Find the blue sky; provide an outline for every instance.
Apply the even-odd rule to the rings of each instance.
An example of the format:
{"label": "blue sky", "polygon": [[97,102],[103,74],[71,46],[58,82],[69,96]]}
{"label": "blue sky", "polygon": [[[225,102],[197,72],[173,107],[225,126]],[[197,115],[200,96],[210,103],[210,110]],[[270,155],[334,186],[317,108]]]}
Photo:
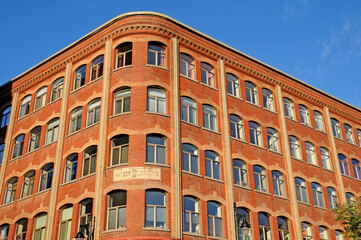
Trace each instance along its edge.
{"label": "blue sky", "polygon": [[236,1],[230,0],[163,1],[159,0],[98,0],[54,1],[2,0],[0,10],[0,51],[2,55],[0,59],[0,85],[12,79],[116,16],[132,11],[153,11],[165,14],[198,30],[244,53],[249,55],[355,106],[361,109],[361,0],[341,0],[240,0]]}

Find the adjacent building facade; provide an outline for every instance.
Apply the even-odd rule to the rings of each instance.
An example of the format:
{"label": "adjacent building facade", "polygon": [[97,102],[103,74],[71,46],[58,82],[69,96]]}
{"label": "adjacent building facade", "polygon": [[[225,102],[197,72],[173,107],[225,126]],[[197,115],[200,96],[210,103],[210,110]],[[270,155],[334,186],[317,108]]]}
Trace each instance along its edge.
{"label": "adjacent building facade", "polygon": [[[242,239],[343,239],[340,223],[333,221],[335,215],[330,211],[337,204],[360,200],[361,194],[361,111],[350,105],[215,40],[165,15],[149,12],[135,12],[119,16],[17,77],[0,88],[0,170],[0,239],[74,239],[80,225],[88,222],[92,213],[95,239],[235,239]],[[252,224],[248,236],[237,234],[235,220],[238,216]]]}

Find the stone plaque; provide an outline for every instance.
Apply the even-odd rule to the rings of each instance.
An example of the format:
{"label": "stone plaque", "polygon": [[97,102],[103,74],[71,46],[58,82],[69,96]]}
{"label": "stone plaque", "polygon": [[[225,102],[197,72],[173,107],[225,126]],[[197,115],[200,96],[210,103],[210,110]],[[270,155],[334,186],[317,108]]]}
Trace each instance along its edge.
{"label": "stone plaque", "polygon": [[161,169],[157,168],[136,167],[130,167],[132,168],[128,168],[116,169],[114,170],[113,181],[129,180],[134,179],[142,179],[157,180],[161,180]]}

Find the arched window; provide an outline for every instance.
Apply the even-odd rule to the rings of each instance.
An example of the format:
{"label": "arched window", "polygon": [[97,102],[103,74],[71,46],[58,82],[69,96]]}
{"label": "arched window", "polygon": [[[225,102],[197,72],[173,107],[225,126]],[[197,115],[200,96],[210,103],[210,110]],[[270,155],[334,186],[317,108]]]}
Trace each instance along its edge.
{"label": "arched window", "polygon": [[33,230],[34,232],[33,236],[33,240],[44,240],[45,238],[46,225],[47,217],[47,213],[42,213],[35,217]]}
{"label": "arched window", "polygon": [[343,232],[340,230],[335,230],[335,234],[336,240],[344,240]]}
{"label": "arched window", "polygon": [[182,144],[183,156],[183,170],[189,172],[196,173],[197,175],[199,171],[198,164],[198,149],[193,146],[194,145],[188,144]]}
{"label": "arched window", "polygon": [[215,79],[214,68],[210,64],[203,62],[201,64],[201,82],[206,85],[214,88],[215,86]]}
{"label": "arched window", "polygon": [[96,166],[97,150],[97,146],[91,146],[84,151],[83,168],[83,176],[86,176],[95,172],[96,170]]}
{"label": "arched window", "polygon": [[118,190],[108,194],[108,222],[107,229],[116,229],[123,228],[123,230],[126,226],[126,214],[127,196],[127,192],[123,190]]}
{"label": "arched window", "polygon": [[166,46],[163,44],[159,42],[149,42],[148,45],[148,64],[151,65],[163,67],[166,67]]}
{"label": "arched window", "polygon": [[4,109],[1,113],[0,118],[1,123],[0,128],[2,128],[8,125],[9,123],[10,116],[11,110],[11,106],[8,106],[8,107]]}
{"label": "arched window", "polygon": [[162,228],[162,229],[166,228],[166,204],[165,193],[159,190],[146,190],[145,193],[145,227],[148,228]]}
{"label": "arched window", "polygon": [[301,159],[300,145],[299,141],[296,137],[292,136],[289,136],[290,151],[291,157],[298,159]]}
{"label": "arched window", "polygon": [[324,207],[324,205],[322,189],[321,185],[315,182],[312,182],[311,187],[312,185],[312,190],[313,194],[314,204],[315,206]]}
{"label": "arched window", "polygon": [[130,42],[126,42],[117,46],[116,51],[117,49],[116,57],[117,55],[116,62],[116,68],[118,68],[132,65],[132,43]]}
{"label": "arched window", "polygon": [[297,200],[301,202],[308,203],[307,197],[307,193],[306,182],[301,178],[297,177],[296,176],[295,181],[297,196]]}
{"label": "arched window", "polygon": [[354,144],[353,130],[352,129],[350,125],[346,124],[344,124],[345,131],[346,137],[348,143]]}
{"label": "arched window", "polygon": [[267,128],[267,133],[268,145],[268,149],[276,152],[280,152],[279,144],[279,140],[278,133],[275,129],[271,128]]}
{"label": "arched window", "polygon": [[274,170],[273,172],[272,170],[272,177],[274,192],[275,195],[279,196],[286,197],[285,190],[285,183],[283,174],[278,171]]}
{"label": "arched window", "polygon": [[310,126],[309,111],[307,107],[303,105],[299,105],[300,116],[301,118],[301,123],[305,125]]}
{"label": "arched window", "polygon": [[285,116],[291,119],[295,120],[294,108],[294,104],[293,103],[290,99],[286,98],[283,98],[285,114]]}
{"label": "arched window", "polygon": [[166,164],[166,139],[162,136],[154,134],[149,134],[151,135],[147,135],[147,148],[146,152],[147,156],[146,158],[146,162],[162,164]]}
{"label": "arched window", "polygon": [[[18,240],[25,240],[26,236],[27,229],[28,223],[28,219],[24,218],[16,222],[16,226],[15,239]],[[1,239],[1,234],[0,237]]]}
{"label": "arched window", "polygon": [[44,167],[42,168],[41,172],[40,181],[39,192],[43,191],[47,189],[51,188],[53,172],[53,163],[49,163],[51,164],[48,164]]}
{"label": "arched window", "polygon": [[29,152],[33,151],[39,148],[40,143],[41,127],[42,126],[37,126],[39,127],[35,127],[32,131],[31,129],[30,135],[29,142]]}
{"label": "arched window", "polygon": [[233,160],[234,174],[234,182],[235,184],[240,186],[247,187],[248,185],[247,166],[245,162],[239,159],[235,159]]}
{"label": "arched window", "polygon": [[288,223],[287,219],[284,217],[280,216],[278,217],[277,218],[277,222],[279,235],[279,239],[282,240],[289,240],[290,238],[290,234],[289,230]]}
{"label": "arched window", "polygon": [[238,223],[239,223],[238,228],[238,238],[239,240],[243,240],[252,239],[251,232],[251,228],[247,230],[241,230],[240,228],[242,225],[244,221],[250,223],[249,211],[247,208],[241,207],[237,207],[236,211],[237,219],[240,219]]}
{"label": "arched window", "polygon": [[112,145],[111,165],[116,165],[121,164],[128,163],[129,142],[129,136],[127,135],[119,135],[114,137],[113,137],[111,141]]}
{"label": "arched window", "polygon": [[189,55],[184,53],[181,53],[180,58],[180,74],[183,76],[187,77],[191,79],[194,79],[195,77],[195,62],[193,58]]}
{"label": "arched window", "polygon": [[314,115],[315,122],[316,128],[316,130],[318,130],[322,132],[326,131],[324,130],[324,126],[323,117],[321,113],[315,110],[313,111]]}
{"label": "arched window", "polygon": [[206,150],[205,153],[205,158],[206,176],[208,177],[216,179],[220,179],[220,169],[219,158],[218,154],[212,151],[208,150]]}
{"label": "arched window", "polygon": [[320,147],[321,158],[322,162],[323,168],[327,169],[332,170],[332,166],[331,164],[329,151],[325,148],[324,147]]}
{"label": "arched window", "polygon": [[208,201],[207,204],[208,225],[208,236],[215,237],[221,237],[222,235],[222,218],[221,207],[218,203],[210,201]]}
{"label": "arched window", "polygon": [[361,148],[361,130],[359,129],[355,130],[357,131],[357,137],[358,139],[359,145]]}
{"label": "arched window", "polygon": [[307,158],[307,162],[314,165],[317,165],[317,162],[315,149],[314,145],[310,142],[305,142],[306,154]]}
{"label": "arched window", "polygon": [[354,159],[352,159],[352,164],[355,178],[359,180],[361,179],[361,173],[360,164],[358,160]]}
{"label": "arched window", "polygon": [[191,196],[184,196],[184,232],[194,233],[196,234],[200,234],[199,215],[199,204],[196,198],[195,198]]}
{"label": "arched window", "polygon": [[59,122],[59,118],[54,118],[56,119],[52,119],[47,125],[46,140],[46,144],[49,144],[54,142],[57,141],[58,132]]}
{"label": "arched window", "polygon": [[273,93],[268,89],[264,88],[262,89],[263,101],[263,106],[264,108],[269,110],[271,111],[275,111],[274,102],[274,98]]}
{"label": "arched window", "polygon": [[231,137],[238,139],[244,139],[243,126],[243,122],[241,118],[236,115],[232,114],[230,116],[230,123],[231,133]]}
{"label": "arched window", "polygon": [[64,78],[62,77],[58,79],[54,82],[53,81],[52,88],[51,102],[52,102],[56,100],[61,98],[62,97],[63,89]]}
{"label": "arched window", "polygon": [[27,95],[29,96],[24,97],[21,102],[20,110],[19,114],[19,118],[23,117],[29,114],[31,98],[31,95]]}
{"label": "arched window", "polygon": [[258,165],[254,165],[253,168],[254,175],[255,187],[256,190],[264,192],[267,192],[268,187],[267,186],[267,178],[266,171],[263,167]]}
{"label": "arched window", "polygon": [[67,157],[65,161],[64,176],[64,183],[69,182],[76,179],[76,175],[78,162],[78,155],[79,154],[75,153]]}
{"label": "arched window", "polygon": [[104,56],[102,55],[94,59],[92,63],[91,74],[91,81],[92,81],[102,76],[103,76],[103,68]]}
{"label": "arched window", "polygon": [[245,82],[246,94],[246,101],[249,102],[253,104],[258,104],[258,99],[257,86],[251,82],[247,81]]}
{"label": "arched window", "polygon": [[348,163],[346,157],[342,154],[338,154],[339,163],[340,165],[341,173],[348,176],[350,175],[349,172]]}
{"label": "arched window", "polygon": [[35,175],[35,170],[31,170],[24,175],[23,180],[21,196],[21,198],[26,198],[24,197],[31,196],[33,194],[33,190]]}
{"label": "arched window", "polygon": [[69,133],[73,133],[80,130],[81,129],[82,111],[82,107],[79,107],[75,109],[70,113],[70,120],[69,129]]}
{"label": "arched window", "polygon": [[330,207],[330,209],[333,209],[337,207],[338,202],[337,193],[335,189],[331,187],[327,187],[327,191],[328,199]]}
{"label": "arched window", "polygon": [[323,226],[320,226],[318,227],[320,240],[329,240],[329,235],[328,230],[327,228]]}
{"label": "arched window", "polygon": [[218,130],[217,123],[217,112],[215,108],[209,105],[204,104],[203,107],[203,128],[211,130],[216,131]]}
{"label": "arched window", "polygon": [[250,142],[250,143],[258,146],[262,146],[262,137],[261,126],[256,122],[250,121],[249,124]]}
{"label": "arched window", "polygon": [[147,111],[152,112],[165,114],[166,112],[166,94],[164,90],[156,88],[148,88],[148,98]]}
{"label": "arched window", "polygon": [[259,229],[260,239],[269,240],[271,240],[271,231],[269,219],[268,214],[261,212],[259,212],[258,215],[258,221]]}
{"label": "arched window", "polygon": [[71,239],[70,233],[71,233],[72,215],[73,211],[73,207],[72,206],[68,206],[62,209],[61,210],[60,223],[59,236],[59,240],[62,240]]}
{"label": "arched window", "polygon": [[181,97],[182,111],[181,110],[182,120],[193,124],[197,124],[196,107],[196,103],[195,101],[188,97]]}
{"label": "arched window", "polygon": [[341,134],[341,130],[340,125],[338,121],[339,120],[337,120],[333,118],[331,118],[331,123],[334,137],[341,139],[342,138]]}
{"label": "arched window", "polygon": [[302,222],[301,224],[303,239],[308,240],[312,240],[313,238],[312,225],[306,222]]}
{"label": "arched window", "polygon": [[81,87],[82,85],[83,87],[85,83],[86,69],[86,65],[82,65],[75,71],[74,78],[74,90],[75,90]]}
{"label": "arched window", "polygon": [[14,142],[13,153],[12,158],[16,158],[22,155],[24,140],[24,134],[21,134],[15,138]]}
{"label": "arched window", "polygon": [[9,230],[10,225],[8,224],[4,224],[0,226],[0,240],[8,240]]}
{"label": "arched window", "polygon": [[356,203],[356,200],[355,195],[349,192],[346,192],[346,196],[347,204],[352,204]]}
{"label": "arched window", "polygon": [[238,78],[234,75],[229,73],[228,72],[226,76],[227,78],[227,90],[228,94],[233,95],[231,96],[239,97],[240,93],[239,82]]}
{"label": "arched window", "polygon": [[12,177],[7,183],[5,192],[4,203],[5,204],[9,203],[14,202],[15,198],[16,191],[17,189],[18,178],[16,177]]}
{"label": "arched window", "polygon": [[126,88],[119,90],[114,93],[114,115],[117,114],[128,112],[130,112],[131,93],[131,89],[129,88]]}
{"label": "arched window", "polygon": [[[86,199],[80,202],[79,220],[79,225],[89,224],[90,220],[91,222],[91,217],[93,206],[93,199]],[[86,237],[87,235],[85,234],[87,234],[85,230],[83,230],[83,233]]]}
{"label": "arched window", "polygon": [[101,101],[100,99],[96,99],[92,101],[88,104],[87,119],[87,126],[89,126],[99,122],[100,118],[100,109]]}
{"label": "arched window", "polygon": [[34,110],[40,109],[41,108],[45,106],[46,101],[47,87],[42,87],[41,89],[37,91],[36,96]]}

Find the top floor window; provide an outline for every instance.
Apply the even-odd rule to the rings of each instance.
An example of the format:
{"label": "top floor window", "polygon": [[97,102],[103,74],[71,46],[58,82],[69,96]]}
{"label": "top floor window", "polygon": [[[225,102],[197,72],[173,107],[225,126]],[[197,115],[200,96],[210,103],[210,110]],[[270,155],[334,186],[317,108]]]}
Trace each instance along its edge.
{"label": "top floor window", "polygon": [[26,96],[26,97],[22,99],[20,108],[19,117],[20,118],[25,116],[29,114],[30,107],[31,95],[30,95]]}
{"label": "top floor window", "polygon": [[359,129],[355,130],[357,131],[357,137],[358,139],[359,145],[361,148],[361,130]]}
{"label": "top floor window", "polygon": [[233,95],[231,96],[239,97],[240,88],[239,87],[239,82],[238,78],[234,75],[229,73],[227,73],[227,90],[228,94]]}
{"label": "top floor window", "polygon": [[64,78],[62,77],[58,79],[52,84],[51,103],[52,102],[56,100],[61,98],[62,96],[63,88]]}
{"label": "top floor window", "polygon": [[91,73],[91,81],[92,81],[102,76],[103,76],[103,68],[104,56],[102,55],[93,60],[92,64]]}
{"label": "top floor window", "polygon": [[345,131],[346,137],[348,143],[354,144],[354,140],[353,133],[351,126],[347,124],[344,124]]}
{"label": "top floor window", "polygon": [[147,111],[152,112],[160,113],[165,114],[166,112],[166,94],[164,90],[155,88],[148,88],[148,100]]}
{"label": "top floor window", "polygon": [[11,106],[10,106],[6,108],[1,112],[0,119],[1,123],[0,124],[0,128],[7,126],[9,123],[10,116],[11,110]]}
{"label": "top floor window", "polygon": [[75,72],[74,81],[74,90],[75,90],[81,87],[82,85],[83,87],[85,83],[86,69],[86,65],[84,65],[80,66]]}
{"label": "top floor window", "polygon": [[257,87],[256,85],[248,81],[245,82],[246,92],[246,101],[251,103],[254,104],[258,104],[258,100]]}
{"label": "top floor window", "polygon": [[285,116],[291,119],[295,120],[294,110],[294,106],[292,101],[291,100],[287,98],[283,98],[285,114]]}
{"label": "top floor window", "polygon": [[116,63],[116,67],[118,68],[126,66],[131,66],[132,64],[132,43],[130,42],[126,42],[119,45],[118,44],[116,56],[117,54]]}
{"label": "top floor window", "polygon": [[323,117],[321,113],[317,111],[312,112],[314,113],[314,117],[315,121],[316,129],[317,130],[324,132],[324,126]]}
{"label": "top floor window", "polygon": [[166,67],[166,47],[164,44],[157,42],[149,42],[148,49],[148,64],[151,65],[163,67]]}
{"label": "top floor window", "polygon": [[41,108],[45,106],[46,101],[47,87],[44,87],[40,89],[36,94],[35,105],[34,110],[40,109]]}
{"label": "top floor window", "polygon": [[203,108],[203,127],[210,130],[217,131],[217,114],[216,109],[209,105],[205,105],[204,103]]}
{"label": "top floor window", "polygon": [[203,62],[201,64],[201,79],[202,83],[207,85],[211,87],[215,87],[215,83],[214,68],[210,64]]}
{"label": "top floor window", "polygon": [[333,118],[331,118],[331,123],[334,137],[341,139],[342,135],[341,137],[341,130],[340,125],[338,121],[339,120],[337,120]]}
{"label": "top floor window", "polygon": [[275,111],[274,102],[274,98],[273,93],[269,90],[265,88],[262,89],[263,101],[263,106],[264,108],[269,110],[271,111]]}
{"label": "top floor window", "polygon": [[196,102],[191,99],[192,98],[186,97],[181,97],[182,111],[181,109],[182,120],[190,123],[195,124],[197,123],[196,116]]}
{"label": "top floor window", "polygon": [[301,118],[301,123],[306,125],[309,126],[310,126],[310,124],[309,113],[308,108],[303,105],[299,105],[300,116]]}
{"label": "top floor window", "polygon": [[130,88],[126,88],[116,91],[114,94],[114,114],[124,113],[126,112],[130,112],[131,91],[131,89]]}
{"label": "top floor window", "polygon": [[191,79],[194,79],[195,77],[195,62],[193,58],[189,55],[184,53],[181,53],[180,58],[180,74],[183,76],[187,77]]}

